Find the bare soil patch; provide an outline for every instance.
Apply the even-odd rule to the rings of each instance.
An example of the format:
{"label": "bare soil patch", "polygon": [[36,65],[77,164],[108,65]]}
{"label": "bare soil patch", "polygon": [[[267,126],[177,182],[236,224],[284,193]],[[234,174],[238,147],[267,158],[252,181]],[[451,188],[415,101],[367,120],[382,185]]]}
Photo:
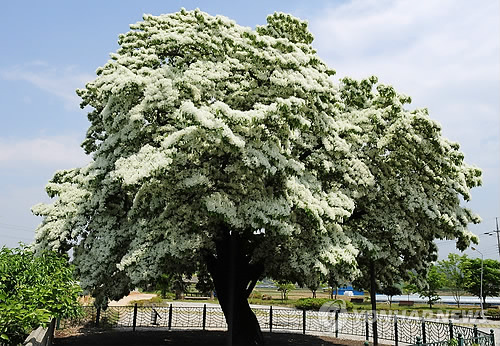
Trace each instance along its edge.
{"label": "bare soil patch", "polygon": [[117,301],[111,301],[108,306],[122,306],[129,305],[131,301],[146,300],[150,299],[157,296],[155,295],[157,294],[146,294],[134,291],[127,296]]}
{"label": "bare soil patch", "polygon": [[[128,346],[155,346],[160,345],[171,346],[192,345],[221,346],[226,345],[226,332],[218,331],[169,331],[163,330],[159,331],[153,330],[135,332],[128,330],[112,329],[114,330],[84,330],[62,333],[58,331],[54,340],[53,345],[58,346],[87,346],[96,345],[109,346],[113,345]],[[364,344],[363,341],[337,339],[329,337],[297,334],[279,333],[264,333],[267,346],[293,345],[304,346],[326,346],[339,345],[360,346]]]}

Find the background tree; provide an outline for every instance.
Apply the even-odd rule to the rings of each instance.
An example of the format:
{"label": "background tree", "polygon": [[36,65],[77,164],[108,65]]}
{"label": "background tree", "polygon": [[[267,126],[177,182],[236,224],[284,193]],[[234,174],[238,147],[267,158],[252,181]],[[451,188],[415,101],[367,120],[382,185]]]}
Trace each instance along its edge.
{"label": "background tree", "polygon": [[286,282],[280,281],[282,282],[275,282],[277,289],[281,294],[281,300],[283,301],[288,299],[288,293],[293,290],[295,289],[295,284],[294,284],[290,282]]}
{"label": "background tree", "polygon": [[171,289],[171,284],[172,278],[169,274],[163,273],[156,281],[156,285],[155,289],[160,291],[160,295],[162,299],[166,299],[167,298],[167,294]]}
{"label": "background tree", "polygon": [[[486,304],[486,297],[500,296],[500,262],[492,259],[485,259],[483,265],[483,278],[482,293],[483,304]],[[474,259],[468,258],[464,261],[464,278],[466,291],[478,297],[481,297],[480,293],[481,283],[481,258],[476,258]]]}
{"label": "background tree", "polygon": [[320,275],[321,274],[319,274],[311,276],[306,282],[305,285],[312,293],[312,298],[316,298],[316,294],[318,289],[321,287],[322,283],[322,279]]}
{"label": "background tree", "polygon": [[171,287],[175,294],[175,299],[180,300],[178,299],[183,299],[184,295],[184,294],[187,290],[188,285],[187,283],[184,279],[183,275],[178,273],[174,273],[172,276],[171,283]]}
{"label": "background tree", "polygon": [[381,292],[383,294],[387,295],[389,300],[390,306],[391,308],[392,306],[392,300],[393,296],[402,294],[402,290],[400,286],[385,286],[387,287],[382,287]]}
{"label": "background tree", "polygon": [[78,299],[81,289],[73,278],[73,267],[69,265],[67,256],[62,256],[52,252],[45,251],[37,256],[29,249],[23,245],[18,248],[10,249],[2,246],[0,253],[0,343],[16,345],[24,340],[31,331],[40,326],[46,326],[52,318],[75,317],[79,312],[79,306]]}
{"label": "background tree", "polygon": [[422,297],[427,298],[427,302],[432,310],[432,305],[436,302],[440,300],[440,295],[439,297],[438,291],[443,288],[446,278],[444,274],[438,271],[438,266],[432,265],[427,273],[424,285],[417,285],[417,293]]}
{"label": "background tree", "polygon": [[203,268],[197,272],[197,278],[198,280],[195,286],[197,290],[203,294],[203,295],[210,296],[210,298],[213,298],[214,294],[214,285],[212,280],[208,271],[205,267],[201,267]]}
{"label": "background tree", "polygon": [[443,286],[450,290],[455,301],[460,308],[460,299],[465,290],[464,265],[468,258],[466,254],[461,256],[453,253],[449,253],[446,260],[442,260],[437,263],[437,267],[438,271],[444,275],[444,279]]}
{"label": "background tree", "polygon": [[131,31],[119,37],[119,48],[108,63],[97,70],[97,78],[78,91],[83,107],[88,106],[90,126],[82,146],[92,159],[88,166],[57,172],[47,186],[47,193],[56,199],[53,204],[34,206],[34,213],[44,217],[36,235],[37,249],[74,250],[74,262],[83,287],[94,295],[98,304],[124,296],[131,288],[151,282],[163,274],[192,275],[201,261],[207,265],[228,324],[229,336],[235,343],[262,343],[260,328],[247,300],[257,280],[264,276],[301,283],[313,272],[334,273],[340,267],[345,271],[355,272],[357,251],[341,225],[353,212],[355,192],[372,181],[371,173],[351,149],[349,133],[354,129],[348,122],[340,119],[342,105],[337,88],[329,77],[335,73],[319,59],[311,45],[313,38],[305,22],[281,13],[269,16],[265,25],[253,30],[239,26],[225,17],[213,17],[200,11],[183,11],[161,16],[145,15],[143,21],[131,26]]}
{"label": "background tree", "polygon": [[416,285],[409,280],[404,282],[402,288],[403,294],[407,295],[407,301],[409,301],[409,298],[410,294],[411,294],[417,293],[418,290],[417,285]]}
{"label": "background tree", "polygon": [[[373,314],[377,313],[375,293],[383,286],[391,286],[398,282],[408,280],[410,271],[424,280],[430,263],[437,260],[437,248],[434,239],[456,239],[458,248],[462,250],[477,239],[467,228],[469,223],[478,223],[480,218],[461,204],[461,200],[470,201],[470,188],[480,185],[481,171],[466,164],[458,144],[451,142],[442,136],[440,125],[430,118],[426,109],[407,110],[411,97],[397,93],[393,87],[377,83],[376,76],[359,81],[348,78],[341,79],[340,95],[343,102],[342,117],[355,126],[348,140],[352,150],[370,171],[373,182],[358,188],[353,196],[355,200],[355,209],[344,227],[360,251],[356,259],[362,274],[355,283],[358,287],[370,290]],[[374,339],[377,343],[376,318],[374,318]]]}
{"label": "background tree", "polygon": [[330,299],[337,299],[338,288],[343,286],[352,281],[353,277],[351,268],[348,266],[342,267],[344,266],[338,266],[334,272],[330,272],[327,277],[327,283],[330,288]]}

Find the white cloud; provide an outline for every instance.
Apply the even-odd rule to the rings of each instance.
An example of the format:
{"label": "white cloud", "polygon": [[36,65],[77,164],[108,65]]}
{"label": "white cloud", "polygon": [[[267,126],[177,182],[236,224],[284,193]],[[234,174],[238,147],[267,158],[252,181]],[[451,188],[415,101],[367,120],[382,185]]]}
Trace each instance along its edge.
{"label": "white cloud", "polygon": [[90,157],[86,155],[80,145],[79,137],[73,136],[55,136],[53,137],[45,137],[29,139],[4,139],[0,138],[0,168],[14,168],[30,166],[36,171],[37,167],[50,167],[54,166],[56,169],[67,168],[84,165],[90,161]]}
{"label": "white cloud", "polygon": [[18,80],[25,81],[44,91],[49,93],[61,99],[64,103],[65,109],[73,110],[79,108],[80,99],[74,91],[78,88],[83,88],[88,81],[94,79],[94,76],[80,71],[74,66],[67,66],[63,68],[59,68],[53,67],[42,61],[35,61],[27,64],[13,66],[7,69],[0,70],[0,77],[5,80]]}
{"label": "white cloud", "polygon": [[353,75],[357,77],[363,77],[373,74],[390,77],[389,81],[411,78],[413,82],[421,83],[427,86],[440,85],[445,81],[499,80],[500,62],[497,58],[499,54],[498,25],[500,9],[497,1],[484,1],[478,2],[443,0],[439,1],[425,0],[420,1],[354,0],[337,7],[325,10],[321,16],[310,20],[310,26],[316,37],[314,44],[332,67],[337,68],[340,75]]}

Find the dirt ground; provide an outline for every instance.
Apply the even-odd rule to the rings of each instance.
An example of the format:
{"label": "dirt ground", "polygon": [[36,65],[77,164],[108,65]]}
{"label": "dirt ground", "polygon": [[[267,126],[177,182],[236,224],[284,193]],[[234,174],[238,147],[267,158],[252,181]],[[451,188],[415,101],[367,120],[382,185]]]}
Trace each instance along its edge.
{"label": "dirt ground", "polygon": [[118,301],[111,301],[108,306],[123,306],[127,305],[132,301],[143,300],[147,300],[152,298],[156,296],[156,294],[146,294],[134,291],[127,295],[129,296],[123,298]]}
{"label": "dirt ground", "polygon": [[[128,346],[155,346],[159,345],[170,346],[192,345],[219,346],[226,345],[226,332],[216,331],[154,331],[138,331],[134,332],[129,330],[125,331],[117,329],[112,330],[79,332],[74,335],[56,335],[53,344],[55,346],[89,346],[94,345],[109,346],[113,345]],[[314,346],[328,346],[337,345],[360,346],[364,344],[362,341],[344,340],[320,336],[278,333],[264,333],[267,346],[281,345]]]}

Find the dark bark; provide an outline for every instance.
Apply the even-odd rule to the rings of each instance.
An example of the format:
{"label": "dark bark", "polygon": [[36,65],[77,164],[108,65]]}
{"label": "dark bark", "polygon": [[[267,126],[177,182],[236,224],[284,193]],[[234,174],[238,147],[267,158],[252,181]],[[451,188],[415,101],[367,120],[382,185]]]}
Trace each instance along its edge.
{"label": "dark bark", "polygon": [[378,332],[377,323],[376,300],[376,277],[375,264],[373,260],[371,260],[370,263],[370,296],[372,312],[372,321],[373,343],[374,345],[378,345]]}
{"label": "dark bark", "polygon": [[263,266],[258,264],[250,263],[250,258],[244,254],[241,248],[241,238],[235,233],[225,232],[223,238],[216,240],[216,256],[208,255],[206,259],[208,268],[213,280],[218,299],[225,316],[228,327],[228,345],[260,345],[264,343],[263,336],[259,324],[255,315],[251,309],[247,300],[263,271]]}

